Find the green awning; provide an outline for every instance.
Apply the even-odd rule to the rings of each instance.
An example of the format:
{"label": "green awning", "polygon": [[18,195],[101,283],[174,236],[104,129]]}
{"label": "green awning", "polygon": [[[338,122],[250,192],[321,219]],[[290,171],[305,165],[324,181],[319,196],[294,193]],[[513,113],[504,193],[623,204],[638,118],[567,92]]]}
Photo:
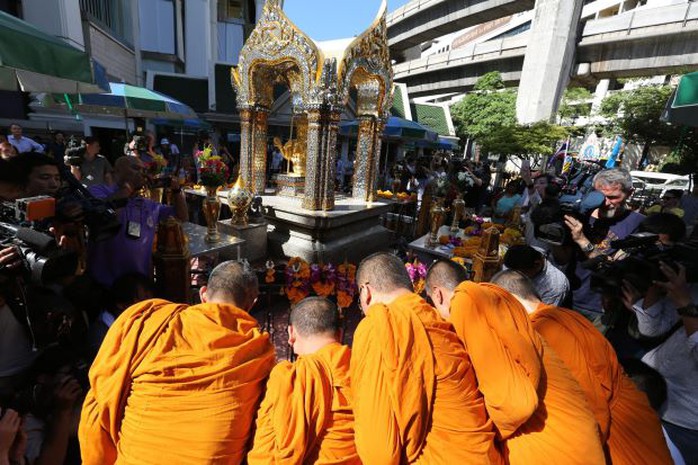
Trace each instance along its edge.
{"label": "green awning", "polygon": [[74,93],[101,92],[109,88],[96,82],[92,61],[86,53],[42,31],[20,19],[0,11],[0,90],[18,90],[18,84],[21,91],[32,92]]}

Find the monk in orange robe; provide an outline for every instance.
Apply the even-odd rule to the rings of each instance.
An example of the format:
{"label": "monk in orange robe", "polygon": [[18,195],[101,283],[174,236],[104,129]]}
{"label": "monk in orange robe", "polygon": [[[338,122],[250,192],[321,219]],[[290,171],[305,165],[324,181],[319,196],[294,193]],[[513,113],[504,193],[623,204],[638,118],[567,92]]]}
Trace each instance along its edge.
{"label": "monk in orange robe", "polygon": [[632,381],[624,372],[610,343],[588,320],[576,312],[544,304],[538,297],[533,286],[526,276],[508,269],[493,277],[492,282],[513,294],[528,312],[534,327],[562,360],[582,387],[597,422],[602,439],[605,443],[608,462],[617,465],[669,465],[673,463],[663,435],[659,418],[651,407],[645,395],[637,389]]}
{"label": "monk in orange robe", "polygon": [[366,258],[358,268],[357,279],[361,306],[366,315],[355,331],[351,364],[352,390],[354,395],[355,439],[357,451],[363,463],[373,465],[396,464],[503,464],[500,452],[495,448],[493,423],[488,419],[482,396],[477,388],[477,381],[466,352],[450,324],[444,321],[431,306],[413,292],[412,284],[402,262],[393,255],[379,253]]}
{"label": "monk in orange robe", "polygon": [[351,355],[350,348],[339,343],[339,313],[335,305],[327,299],[319,297],[311,297],[303,300],[292,309],[289,328],[289,343],[299,358],[295,363],[282,362],[275,366],[270,375],[265,396],[259,409],[253,447],[246,458],[249,465],[290,464],[361,464],[354,443],[354,419],[351,399],[349,369]]}
{"label": "monk in orange robe", "polygon": [[268,336],[259,331],[257,322],[247,313],[257,299],[257,277],[237,262],[223,262],[213,270],[207,286],[201,289],[202,304],[191,307],[156,299],[142,302],[127,309],[111,327],[89,373],[91,388],[84,402],[79,430],[83,465],[240,464],[244,458],[258,404],[265,382],[275,362],[275,353]]}
{"label": "monk in orange robe", "polygon": [[459,264],[443,261],[432,266],[427,276],[426,286],[429,296],[443,315],[448,316],[469,353],[489,415],[495,424],[504,454],[511,465],[551,464],[580,465],[604,465],[605,459],[595,420],[579,385],[561,361],[534,330],[526,312],[519,302],[505,290],[488,283],[458,282],[458,278],[443,279],[454,274],[448,270],[458,270]]}

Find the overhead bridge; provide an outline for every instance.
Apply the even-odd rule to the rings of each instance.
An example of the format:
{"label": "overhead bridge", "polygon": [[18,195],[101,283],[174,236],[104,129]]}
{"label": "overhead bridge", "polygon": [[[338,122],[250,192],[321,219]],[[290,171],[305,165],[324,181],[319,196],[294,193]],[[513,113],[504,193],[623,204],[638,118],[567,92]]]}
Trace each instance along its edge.
{"label": "overhead bridge", "polygon": [[[698,3],[691,2],[666,7],[637,9],[612,17],[587,21],[577,45],[573,78],[590,84],[604,78],[643,76],[692,71],[698,68]],[[509,85],[518,85],[526,53],[536,53],[535,44],[529,44],[529,31],[516,36],[475,44],[422,58],[397,64],[393,67],[396,81],[407,84],[409,95],[415,97],[471,90],[478,78],[490,71],[500,71],[505,82]]]}
{"label": "overhead bridge", "polygon": [[392,54],[398,57],[406,50],[427,41],[473,26],[521,12],[531,10],[534,6],[534,0],[412,0],[388,15],[387,20],[388,41]]}

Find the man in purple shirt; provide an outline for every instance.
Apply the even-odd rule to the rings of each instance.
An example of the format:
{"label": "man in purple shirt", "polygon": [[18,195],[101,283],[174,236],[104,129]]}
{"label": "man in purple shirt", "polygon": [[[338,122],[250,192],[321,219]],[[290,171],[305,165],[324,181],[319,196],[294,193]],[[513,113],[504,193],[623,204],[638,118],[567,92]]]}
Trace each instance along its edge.
{"label": "man in purple shirt", "polygon": [[119,232],[108,240],[90,243],[88,254],[88,271],[93,278],[102,285],[110,287],[117,278],[128,273],[139,273],[145,276],[152,276],[152,249],[158,223],[172,215],[181,221],[187,221],[188,215],[185,197],[175,179],[172,187],[174,207],[168,206],[141,197],[137,195],[145,183],[145,169],[143,163],[139,158],[126,156],[118,159],[114,165],[115,186],[99,185],[91,187],[90,191],[95,197],[115,201],[127,199],[126,206],[117,210],[121,226]]}

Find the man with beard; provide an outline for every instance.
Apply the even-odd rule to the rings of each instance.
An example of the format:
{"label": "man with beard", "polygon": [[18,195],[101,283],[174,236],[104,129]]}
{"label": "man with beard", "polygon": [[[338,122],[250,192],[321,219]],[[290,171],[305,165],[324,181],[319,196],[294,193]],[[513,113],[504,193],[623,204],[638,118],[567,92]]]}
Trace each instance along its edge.
{"label": "man with beard", "polygon": [[604,203],[593,211],[587,220],[586,224],[578,218],[569,215],[565,215],[565,222],[570,231],[571,238],[579,248],[581,252],[578,256],[575,273],[577,280],[571,279],[573,294],[573,308],[594,322],[599,323],[603,314],[602,299],[601,294],[594,292],[590,287],[591,271],[580,266],[584,261],[603,255],[612,256],[616,251],[611,245],[612,241],[620,240],[635,232],[644,218],[644,216],[629,209],[626,203],[632,192],[632,178],[628,171],[616,168],[599,172],[595,177],[593,183],[594,188],[604,196]]}

